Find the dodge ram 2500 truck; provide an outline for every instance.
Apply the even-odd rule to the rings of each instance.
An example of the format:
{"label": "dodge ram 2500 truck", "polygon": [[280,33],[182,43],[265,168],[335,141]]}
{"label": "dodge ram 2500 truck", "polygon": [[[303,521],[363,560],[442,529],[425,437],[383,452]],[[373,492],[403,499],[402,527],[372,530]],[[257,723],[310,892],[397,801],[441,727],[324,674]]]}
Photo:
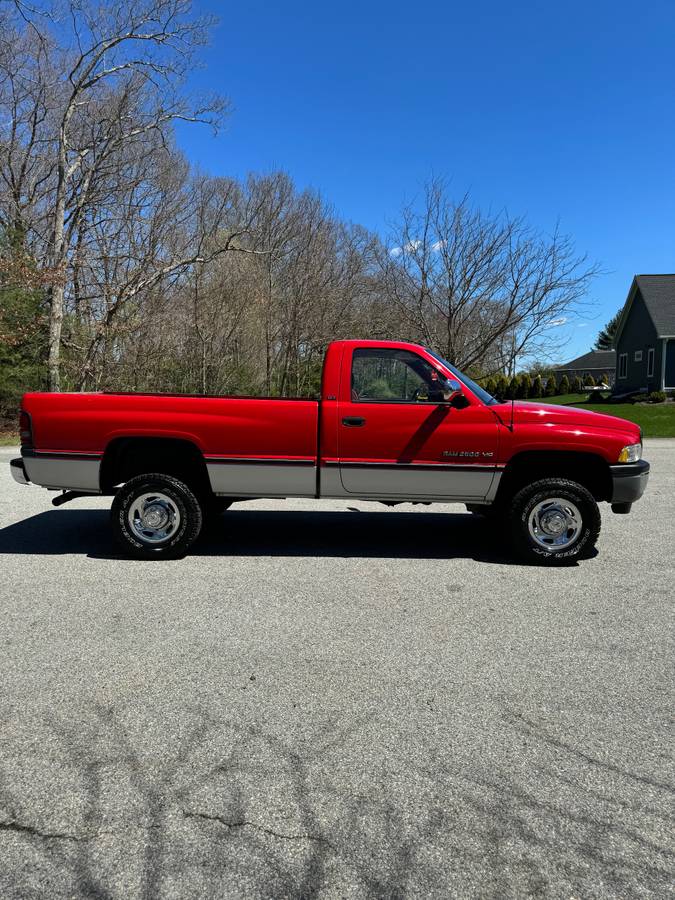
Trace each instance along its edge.
{"label": "dodge ram 2500 truck", "polygon": [[650,466],[642,458],[641,429],[624,419],[574,408],[533,402],[500,402],[429,349],[405,342],[333,341],[326,352],[319,400],[134,393],[29,393],[23,397],[20,415],[21,457],[10,462],[15,480],[65,492],[53,500],[55,505],[85,494],[113,495],[111,519],[115,537],[130,554],[147,558],[181,557],[199,536],[204,520],[245,498],[347,498],[385,502],[462,502],[471,512],[493,517],[521,557],[544,563],[565,562],[589,553],[600,531],[599,501],[609,502],[615,513],[626,513],[645,490]]}

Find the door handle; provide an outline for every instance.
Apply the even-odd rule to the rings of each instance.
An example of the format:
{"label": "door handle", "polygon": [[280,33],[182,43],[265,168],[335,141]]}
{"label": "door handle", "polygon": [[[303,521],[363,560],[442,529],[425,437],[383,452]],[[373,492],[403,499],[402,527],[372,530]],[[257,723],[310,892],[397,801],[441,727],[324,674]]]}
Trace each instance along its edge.
{"label": "door handle", "polygon": [[349,427],[358,427],[363,426],[366,422],[365,418],[359,417],[345,417],[341,420],[343,425]]}

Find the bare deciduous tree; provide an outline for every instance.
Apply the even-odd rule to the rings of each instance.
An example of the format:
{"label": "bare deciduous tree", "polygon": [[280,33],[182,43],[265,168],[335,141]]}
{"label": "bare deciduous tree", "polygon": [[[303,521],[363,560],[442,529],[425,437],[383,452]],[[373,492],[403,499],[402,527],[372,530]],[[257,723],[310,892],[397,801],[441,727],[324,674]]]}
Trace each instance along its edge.
{"label": "bare deciduous tree", "polygon": [[[49,373],[51,389],[60,389],[60,354],[68,264],[84,213],[113,159],[127,152],[132,142],[154,132],[162,134],[176,119],[215,125],[224,108],[220,99],[192,105],[181,93],[182,78],[192,60],[195,48],[204,42],[210,21],[193,17],[190,0],[123,0],[109,5],[89,0],[73,0],[52,5],[51,17],[60,27],[47,31],[43,20],[37,25],[26,5],[20,7],[21,16],[28,17],[32,27],[23,31],[24,41],[32,41],[35,59],[26,80],[38,85],[24,101],[22,155],[18,173],[7,178],[15,193],[21,185],[22,166],[37,167],[32,156],[43,157],[45,147],[51,146],[48,168],[50,179],[49,214],[47,219],[48,267],[59,275],[53,281],[50,299],[49,344]],[[16,80],[11,76],[14,68],[11,53],[0,74],[13,90]],[[70,46],[58,47],[55,36],[68,29]],[[20,195],[14,204],[18,211],[30,200]],[[9,156],[6,167],[15,173],[16,161]],[[40,124],[40,138],[33,137],[33,123]],[[10,134],[10,147],[17,143],[16,135]],[[42,115],[46,106],[50,115]]]}
{"label": "bare deciduous tree", "polygon": [[513,219],[505,215],[487,215],[473,207],[466,196],[458,204],[449,199],[443,182],[436,180],[427,185],[420,208],[406,205],[390,246],[380,253],[382,285],[388,299],[398,308],[410,336],[438,350],[459,367],[487,375],[511,367],[517,358],[540,351],[542,340],[552,349],[551,328],[565,318],[581,300],[598,269],[576,253],[570,239],[555,232],[548,238],[535,233],[522,219]]}

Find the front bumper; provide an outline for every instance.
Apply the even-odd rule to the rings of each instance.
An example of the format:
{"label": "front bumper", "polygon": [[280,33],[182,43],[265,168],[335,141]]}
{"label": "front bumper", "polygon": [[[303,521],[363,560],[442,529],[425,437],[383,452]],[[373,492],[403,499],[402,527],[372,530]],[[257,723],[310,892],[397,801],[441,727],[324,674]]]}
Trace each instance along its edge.
{"label": "front bumper", "polygon": [[20,484],[27,485],[30,481],[26,473],[24,463],[22,458],[15,458],[10,461],[10,469],[13,479]]}
{"label": "front bumper", "polygon": [[613,487],[611,500],[611,504],[622,504],[631,503],[639,499],[643,494],[646,488],[649,476],[650,464],[644,460],[640,460],[634,463],[627,463],[610,466]]}

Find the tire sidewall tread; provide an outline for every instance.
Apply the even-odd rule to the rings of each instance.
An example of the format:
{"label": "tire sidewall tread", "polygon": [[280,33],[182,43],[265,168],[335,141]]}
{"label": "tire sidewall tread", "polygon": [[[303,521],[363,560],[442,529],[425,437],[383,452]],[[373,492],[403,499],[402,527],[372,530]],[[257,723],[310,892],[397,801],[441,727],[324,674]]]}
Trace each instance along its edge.
{"label": "tire sidewall tread", "polygon": [[[135,557],[145,559],[174,559],[183,557],[201,532],[203,518],[201,505],[192,491],[187,485],[175,477],[159,473],[150,473],[136,476],[125,483],[115,496],[111,509],[111,523],[115,539],[121,546]],[[164,493],[174,501],[179,509],[181,520],[179,529],[171,538],[162,544],[154,545],[145,544],[136,537],[131,530],[128,521],[128,509],[139,494],[155,491]]]}
{"label": "tire sidewall tread", "polygon": [[[600,512],[597,503],[591,493],[579,483],[563,478],[545,478],[524,487],[515,494],[510,509],[511,536],[514,547],[519,556],[540,565],[550,565],[571,563],[588,555],[595,545],[600,532],[601,522]],[[567,497],[578,507],[582,518],[582,532],[576,542],[568,549],[557,551],[548,551],[535,545],[529,533],[528,522],[531,510],[541,501],[552,496]]]}

